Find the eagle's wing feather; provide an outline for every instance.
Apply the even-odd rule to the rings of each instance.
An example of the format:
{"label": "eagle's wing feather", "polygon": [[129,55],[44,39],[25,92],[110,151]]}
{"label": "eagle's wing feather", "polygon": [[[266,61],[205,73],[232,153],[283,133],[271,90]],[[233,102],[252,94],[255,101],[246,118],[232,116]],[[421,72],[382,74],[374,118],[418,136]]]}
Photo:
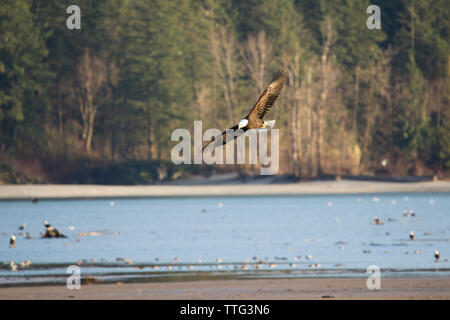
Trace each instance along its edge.
{"label": "eagle's wing feather", "polygon": [[[233,140],[242,134],[233,135],[227,136],[227,134],[226,134],[228,130],[236,131],[238,127],[238,125],[236,125],[224,131],[219,135],[214,137],[214,139],[207,143],[202,149],[202,153],[206,152],[206,151],[210,152],[211,151],[217,147],[221,146]],[[245,130],[241,131],[244,132],[244,131]]]}
{"label": "eagle's wing feather", "polygon": [[286,82],[288,73],[285,69],[280,69],[273,78],[271,82],[261,95],[247,117],[250,118],[255,118],[257,117],[262,120],[266,114],[273,105],[278,97]]}

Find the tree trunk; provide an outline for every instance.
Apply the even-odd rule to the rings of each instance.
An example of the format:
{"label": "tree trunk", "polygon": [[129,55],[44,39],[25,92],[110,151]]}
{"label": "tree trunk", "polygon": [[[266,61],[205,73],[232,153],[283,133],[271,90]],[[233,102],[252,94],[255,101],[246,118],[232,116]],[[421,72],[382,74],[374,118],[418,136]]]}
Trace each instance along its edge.
{"label": "tree trunk", "polygon": [[87,127],[87,134],[86,145],[86,149],[88,156],[91,156],[91,150],[92,140],[94,129],[94,123],[96,111],[95,110],[96,108],[92,106],[90,109],[88,120]]}
{"label": "tree trunk", "polygon": [[322,110],[325,109],[327,101],[327,89],[328,91],[327,82],[326,66],[327,62],[327,55],[325,52],[328,50],[324,50],[324,53],[321,58],[322,79],[322,83],[321,102],[317,108],[317,131],[318,135],[317,140],[317,173],[319,176],[323,174],[322,167],[322,158],[323,136],[323,121]]}
{"label": "tree trunk", "polygon": [[366,114],[366,124],[365,128],[363,141],[362,160],[362,166],[364,171],[366,171],[368,167],[368,154],[367,156],[369,142],[370,138],[370,133],[372,126],[373,121],[374,123],[373,104],[373,93],[375,70],[372,69],[372,71],[370,77],[369,98]]}
{"label": "tree trunk", "polygon": [[308,173],[307,171],[308,178],[311,178],[313,174],[313,138],[312,134],[313,124],[313,119],[312,96],[312,74],[311,67],[307,67],[307,92],[306,96],[307,114],[307,140],[306,149],[307,163]]}
{"label": "tree trunk", "polygon": [[357,135],[358,133],[358,122],[357,124],[358,119],[359,99],[359,91],[360,73],[359,66],[357,66],[355,70],[355,81],[354,94],[354,98],[355,108],[353,118],[353,130],[354,130]]}
{"label": "tree trunk", "polygon": [[328,90],[327,64],[328,60],[328,56],[330,48],[332,41],[332,28],[330,19],[326,19],[325,32],[325,41],[321,58],[322,89],[321,98],[321,102],[318,106],[317,115],[317,129],[318,133],[317,146],[317,163],[318,167],[317,169],[318,175],[322,175],[323,171],[322,169],[323,153],[323,131],[324,127],[323,122],[323,110],[325,110],[327,102]]}

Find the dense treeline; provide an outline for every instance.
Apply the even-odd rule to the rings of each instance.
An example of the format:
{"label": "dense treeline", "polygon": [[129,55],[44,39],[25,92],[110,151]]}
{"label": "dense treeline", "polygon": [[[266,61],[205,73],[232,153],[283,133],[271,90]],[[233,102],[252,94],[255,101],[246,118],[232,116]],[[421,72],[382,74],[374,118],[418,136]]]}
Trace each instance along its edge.
{"label": "dense treeline", "polygon": [[[81,10],[81,30],[69,30],[66,25],[68,4],[55,0],[3,0],[0,9],[0,180],[12,182],[29,181],[119,183],[145,183],[181,175],[170,163],[171,133],[174,128],[193,128],[193,120],[203,120],[203,128],[226,128],[236,123],[250,108],[278,68],[285,67],[290,73],[288,84],[269,116],[280,129],[280,173],[310,178],[326,174],[345,175],[445,175],[450,168],[450,77],[449,6],[446,0],[417,0],[377,1],[347,0],[253,0],[247,1],[195,0],[132,0],[76,1]],[[371,3],[381,7],[381,30],[368,30],[366,9]],[[248,166],[215,167],[219,170],[237,170],[242,174],[251,174],[257,168]],[[212,168],[190,168],[189,170],[208,170]],[[129,179],[130,170],[137,179]]]}

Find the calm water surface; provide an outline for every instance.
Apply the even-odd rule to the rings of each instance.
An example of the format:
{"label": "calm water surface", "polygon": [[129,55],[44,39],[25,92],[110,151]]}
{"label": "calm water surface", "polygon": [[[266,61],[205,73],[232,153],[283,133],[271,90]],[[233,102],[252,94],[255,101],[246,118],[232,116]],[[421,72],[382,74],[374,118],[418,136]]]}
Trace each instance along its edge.
{"label": "calm water surface", "polygon": [[[450,276],[450,193],[412,193],[408,194],[234,197],[76,200],[56,200],[40,201],[36,204],[26,201],[0,202],[0,286],[30,282],[66,281],[66,267],[81,261],[82,276],[91,275],[103,280],[134,279],[146,280],[174,276],[296,277],[309,276],[365,276],[368,265],[378,265],[385,274],[408,276]],[[40,233],[44,231],[44,219],[69,237],[65,239],[40,239]],[[17,263],[30,260],[31,266],[12,271],[8,268],[11,260]],[[26,239],[17,228],[24,223],[32,239]],[[17,235],[16,248],[8,248],[11,234]],[[403,209],[416,211],[416,217],[403,217]],[[435,263],[434,250],[440,250],[441,260]],[[375,215],[384,222],[380,226],[373,223]],[[409,240],[409,231],[414,231],[416,240]]]}

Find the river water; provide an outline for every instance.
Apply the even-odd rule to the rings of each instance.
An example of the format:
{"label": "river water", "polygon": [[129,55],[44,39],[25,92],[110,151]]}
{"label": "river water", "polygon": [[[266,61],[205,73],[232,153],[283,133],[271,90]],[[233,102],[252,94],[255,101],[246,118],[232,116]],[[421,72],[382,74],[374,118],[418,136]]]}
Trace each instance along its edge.
{"label": "river water", "polygon": [[[450,193],[397,193],[384,194],[293,196],[217,197],[73,200],[44,200],[34,203],[27,201],[0,201],[0,285],[12,285],[30,283],[66,282],[66,268],[70,265],[79,265],[82,278],[90,275],[102,281],[164,281],[181,277],[200,278],[229,277],[312,277],[367,276],[367,266],[377,265],[385,276],[425,276],[449,277],[450,271]],[[42,239],[39,234],[44,231],[45,219],[68,237],[60,239]],[[15,248],[8,248],[12,233],[17,237]],[[403,210],[415,210],[416,216],[403,216]],[[441,258],[435,262],[434,251],[439,250]],[[19,266],[22,261],[32,261],[29,266]],[[11,271],[10,261],[17,265],[17,270]],[[410,241],[409,234],[413,230],[416,239]],[[374,224],[375,215],[383,224]],[[23,224],[27,226],[22,232],[17,229]],[[26,231],[32,239],[25,238]]]}

